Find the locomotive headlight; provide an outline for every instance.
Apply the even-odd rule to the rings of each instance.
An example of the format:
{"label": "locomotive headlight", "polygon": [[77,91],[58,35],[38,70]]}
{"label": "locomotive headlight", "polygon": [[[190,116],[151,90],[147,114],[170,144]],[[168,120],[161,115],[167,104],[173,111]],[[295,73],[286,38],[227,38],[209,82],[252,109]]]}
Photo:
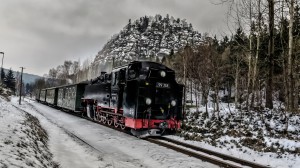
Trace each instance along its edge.
{"label": "locomotive headlight", "polygon": [[153,101],[149,98],[146,98],[145,101],[147,105],[150,105],[152,102]]}
{"label": "locomotive headlight", "polygon": [[161,77],[165,77],[166,76],[166,72],[165,71],[161,71],[160,73]]}
{"label": "locomotive headlight", "polygon": [[174,100],[172,100],[171,103],[172,106],[175,106],[176,105],[176,101]]}

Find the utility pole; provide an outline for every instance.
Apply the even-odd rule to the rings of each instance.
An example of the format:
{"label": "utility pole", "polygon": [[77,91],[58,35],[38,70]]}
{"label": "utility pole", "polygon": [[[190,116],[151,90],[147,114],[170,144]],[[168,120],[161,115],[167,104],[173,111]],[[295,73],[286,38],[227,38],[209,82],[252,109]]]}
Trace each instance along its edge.
{"label": "utility pole", "polygon": [[3,84],[2,78],[2,74],[3,72],[1,71],[4,71],[3,68],[3,62],[4,56],[4,52],[0,52],[0,54],[3,54],[2,58],[1,69],[1,70],[0,74],[1,72],[0,76],[1,75],[0,79]]}
{"label": "utility pole", "polygon": [[19,96],[19,105],[21,105],[21,101],[22,89],[22,81],[23,69],[26,69],[24,67],[20,67],[21,69],[21,75],[20,79],[21,77],[20,82],[20,86],[19,91],[20,89]]}

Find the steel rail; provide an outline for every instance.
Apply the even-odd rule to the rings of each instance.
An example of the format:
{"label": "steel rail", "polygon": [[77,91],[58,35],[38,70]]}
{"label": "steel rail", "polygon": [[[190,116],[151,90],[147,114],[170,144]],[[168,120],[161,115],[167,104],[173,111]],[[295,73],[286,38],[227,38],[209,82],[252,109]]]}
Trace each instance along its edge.
{"label": "steel rail", "polygon": [[[160,137],[159,140],[166,141],[170,143],[190,149],[194,151],[206,153],[206,154],[217,157],[223,160],[224,161],[229,161],[240,164],[241,165],[250,167],[261,168],[271,168],[268,166],[262,165],[257,163],[235,157],[221,153],[207,149],[193,145],[182,142],[172,139],[164,137]],[[223,166],[225,165],[221,165],[219,166]]]}
{"label": "steel rail", "polygon": [[150,142],[173,150],[179,152],[196,158],[201,160],[206,161],[219,166],[229,168],[241,168],[243,167],[235,164],[233,164],[228,162],[221,159],[218,159],[214,157],[199,153],[191,151],[192,150],[185,149],[182,147],[161,141],[158,139],[150,138],[145,139]]}

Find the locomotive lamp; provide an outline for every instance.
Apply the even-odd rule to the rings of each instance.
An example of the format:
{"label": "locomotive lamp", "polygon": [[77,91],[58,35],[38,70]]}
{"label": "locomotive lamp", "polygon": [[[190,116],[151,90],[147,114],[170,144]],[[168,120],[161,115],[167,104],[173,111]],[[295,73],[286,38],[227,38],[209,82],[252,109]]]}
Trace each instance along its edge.
{"label": "locomotive lamp", "polygon": [[172,100],[171,103],[172,106],[175,106],[176,105],[176,101],[174,100]]}
{"label": "locomotive lamp", "polygon": [[166,72],[165,71],[161,71],[160,73],[161,77],[165,77],[166,76]]}
{"label": "locomotive lamp", "polygon": [[146,98],[145,100],[147,105],[150,105],[152,102],[153,101],[149,98]]}
{"label": "locomotive lamp", "polygon": [[129,70],[128,74],[130,79],[132,79],[136,78],[136,72],[133,70]]}

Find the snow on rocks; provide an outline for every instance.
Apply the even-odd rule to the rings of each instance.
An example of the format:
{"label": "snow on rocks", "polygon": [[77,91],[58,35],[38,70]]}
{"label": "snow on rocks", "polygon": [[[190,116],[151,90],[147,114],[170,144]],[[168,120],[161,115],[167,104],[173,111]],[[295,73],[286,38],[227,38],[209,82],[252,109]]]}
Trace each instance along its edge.
{"label": "snow on rocks", "polygon": [[[232,112],[228,112],[226,109],[220,110],[220,119],[213,115],[213,109],[208,109],[208,117],[204,108],[200,108],[197,113],[196,109],[191,109],[189,113],[187,113],[187,118],[180,134],[181,137],[186,140],[192,140],[202,145],[209,146],[215,150],[222,150],[224,153],[231,154],[237,157],[243,156],[243,158],[273,167],[297,167],[300,163],[300,118],[300,114],[288,114],[288,128],[286,132],[286,121],[285,114],[279,107],[272,110],[264,109],[261,111],[252,111],[248,112],[232,108]],[[221,104],[221,105],[226,106],[226,104]]]}

